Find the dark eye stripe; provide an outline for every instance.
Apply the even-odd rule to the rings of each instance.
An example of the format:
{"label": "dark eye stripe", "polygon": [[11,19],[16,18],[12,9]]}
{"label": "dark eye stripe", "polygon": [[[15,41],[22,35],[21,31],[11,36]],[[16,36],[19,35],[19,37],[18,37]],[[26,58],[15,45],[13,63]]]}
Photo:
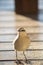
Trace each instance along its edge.
{"label": "dark eye stripe", "polygon": [[26,31],[24,30],[17,30],[20,31]]}

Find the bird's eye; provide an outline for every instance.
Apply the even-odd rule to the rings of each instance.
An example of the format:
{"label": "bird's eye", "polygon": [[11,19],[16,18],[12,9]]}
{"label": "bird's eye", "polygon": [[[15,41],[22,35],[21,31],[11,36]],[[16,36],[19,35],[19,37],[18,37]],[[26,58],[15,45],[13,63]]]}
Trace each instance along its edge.
{"label": "bird's eye", "polygon": [[20,31],[24,31],[26,30],[22,30]]}
{"label": "bird's eye", "polygon": [[20,28],[18,31],[21,32],[26,30],[24,28]]}
{"label": "bird's eye", "polygon": [[23,32],[22,31],[24,32],[26,30],[19,30],[19,32]]}

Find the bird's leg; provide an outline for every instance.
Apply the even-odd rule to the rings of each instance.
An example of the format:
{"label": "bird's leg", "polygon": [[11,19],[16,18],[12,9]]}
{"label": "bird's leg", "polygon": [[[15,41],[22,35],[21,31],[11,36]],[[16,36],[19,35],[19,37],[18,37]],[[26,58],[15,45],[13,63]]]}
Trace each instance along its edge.
{"label": "bird's leg", "polygon": [[17,65],[19,64],[17,57],[17,50],[16,52],[16,61]]}
{"label": "bird's leg", "polygon": [[21,61],[17,59],[17,50],[16,52],[16,61],[17,65],[21,64],[24,65]]}
{"label": "bird's leg", "polygon": [[23,50],[24,58],[25,56],[25,61],[27,64],[31,64],[31,61],[27,59],[25,54]]}

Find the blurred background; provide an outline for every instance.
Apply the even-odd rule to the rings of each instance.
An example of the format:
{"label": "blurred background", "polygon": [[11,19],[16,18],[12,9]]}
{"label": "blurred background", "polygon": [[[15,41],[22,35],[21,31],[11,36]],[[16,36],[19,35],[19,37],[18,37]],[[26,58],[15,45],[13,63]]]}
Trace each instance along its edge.
{"label": "blurred background", "polygon": [[4,10],[9,11],[7,10],[13,11],[15,8],[14,4],[15,6],[15,1],[13,0],[0,0],[0,10]]}
{"label": "blurred background", "polygon": [[43,17],[43,0],[31,0],[33,1],[29,0],[20,0],[22,1],[18,0],[19,1],[15,0],[16,6],[16,12],[20,14],[24,15],[28,17],[30,17],[37,20],[42,21],[43,20],[42,15]]}

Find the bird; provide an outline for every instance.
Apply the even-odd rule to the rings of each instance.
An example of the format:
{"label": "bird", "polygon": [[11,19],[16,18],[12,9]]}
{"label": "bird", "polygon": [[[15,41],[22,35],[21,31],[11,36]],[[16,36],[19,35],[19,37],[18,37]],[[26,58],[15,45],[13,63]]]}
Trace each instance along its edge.
{"label": "bird", "polygon": [[15,42],[14,46],[17,52],[18,51],[25,51],[30,45],[30,39],[26,32],[26,31],[22,26],[20,29],[19,27],[18,33],[19,31],[19,35]]}
{"label": "bird", "polygon": [[17,63],[21,64],[20,63],[23,65],[25,65],[21,63],[23,62],[19,61],[18,62],[17,55],[17,51],[23,51],[24,56],[26,60],[24,61],[27,63],[32,63],[29,61],[27,61],[27,59],[24,53],[24,52],[30,45],[30,39],[26,32],[26,30],[22,27],[20,28],[19,28],[18,32],[18,36],[16,38],[14,43],[14,47],[16,51],[16,63],[19,64]]}

